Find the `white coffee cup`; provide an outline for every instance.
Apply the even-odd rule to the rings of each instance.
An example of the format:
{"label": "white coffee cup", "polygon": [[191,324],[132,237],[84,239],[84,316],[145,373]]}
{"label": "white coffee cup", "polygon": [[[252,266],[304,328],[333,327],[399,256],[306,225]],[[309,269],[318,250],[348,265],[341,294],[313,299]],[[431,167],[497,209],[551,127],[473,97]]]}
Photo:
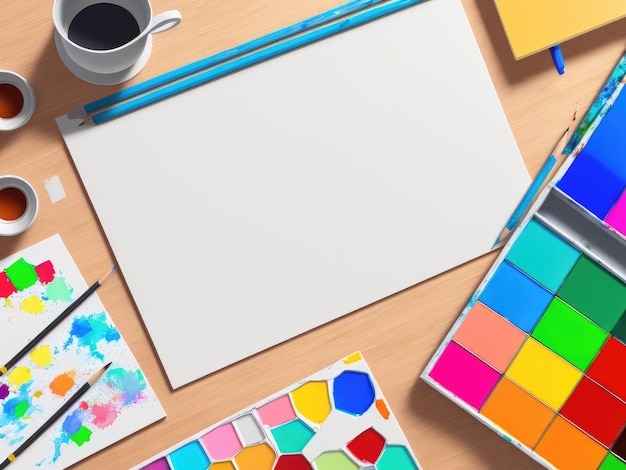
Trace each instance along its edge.
{"label": "white coffee cup", "polygon": [[[144,51],[150,34],[166,31],[179,24],[182,18],[180,12],[176,10],[169,10],[153,17],[152,8],[149,0],[108,0],[104,2],[100,0],[54,0],[53,9],[53,20],[56,31],[67,54],[76,64],[90,71],[101,74],[112,74],[128,69],[136,63]],[[84,9],[93,5],[107,3],[120,6],[127,10],[135,19],[139,27],[139,34],[129,41],[118,47],[103,50],[84,47],[71,40],[68,34],[72,20]],[[115,29],[115,24],[111,24],[111,28]]]}

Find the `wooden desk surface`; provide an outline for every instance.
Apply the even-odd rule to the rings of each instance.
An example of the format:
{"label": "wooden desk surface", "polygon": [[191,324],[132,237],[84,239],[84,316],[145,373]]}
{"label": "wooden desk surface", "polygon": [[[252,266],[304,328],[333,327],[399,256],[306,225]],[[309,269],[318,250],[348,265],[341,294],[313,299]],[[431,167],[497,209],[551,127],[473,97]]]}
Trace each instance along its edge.
{"label": "wooden desk surface", "polygon": [[[136,356],[168,413],[167,418],[76,465],[75,469],[126,469],[233,413],[321,369],[357,349],[363,352],[422,465],[427,469],[534,469],[540,466],[417,378],[494,259],[494,252],[398,294],[172,392],[121,275],[115,275],[97,292]],[[23,129],[0,134],[0,174],[18,174],[32,183],[40,197],[40,212],[34,225],[20,236],[0,239],[0,259],[57,232],[61,235],[88,284],[115,262],[53,119],[77,107],[116,90],[241,43],[344,3],[340,0],[151,0],[155,14],[176,7],[184,18],[177,28],[155,36],[151,58],[140,74],[123,85],[98,86],[79,80],[62,64],[54,45],[50,1],[3,0],[0,34],[0,68],[16,71],[27,78],[34,87],[37,103],[33,118]],[[581,118],[626,48],[626,19],[562,44],[567,70],[564,76],[557,75],[548,51],[517,62],[513,58],[492,0],[462,0],[530,175],[535,175],[577,107]],[[68,197],[52,204],[44,185],[45,180],[58,174]],[[476,110],[459,110],[472,118]]]}

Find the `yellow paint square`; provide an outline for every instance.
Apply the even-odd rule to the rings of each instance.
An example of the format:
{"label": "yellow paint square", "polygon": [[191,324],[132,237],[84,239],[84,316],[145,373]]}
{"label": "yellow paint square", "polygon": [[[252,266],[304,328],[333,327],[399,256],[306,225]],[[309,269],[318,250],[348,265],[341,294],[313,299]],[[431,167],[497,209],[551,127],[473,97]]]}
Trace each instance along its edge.
{"label": "yellow paint square", "polygon": [[529,337],[520,350],[518,354],[511,364],[505,375],[556,411],[560,408],[581,378],[583,373],[556,354],[535,340]]}
{"label": "yellow paint square", "polygon": [[626,1],[622,0],[494,0],[515,58],[519,59],[550,47],[602,26],[626,16]]}

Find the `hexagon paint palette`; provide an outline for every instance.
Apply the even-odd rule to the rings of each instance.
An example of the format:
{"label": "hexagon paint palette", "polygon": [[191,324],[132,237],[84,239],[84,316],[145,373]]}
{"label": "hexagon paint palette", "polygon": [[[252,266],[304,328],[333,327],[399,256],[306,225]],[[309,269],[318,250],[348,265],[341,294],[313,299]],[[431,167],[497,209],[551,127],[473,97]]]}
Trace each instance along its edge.
{"label": "hexagon paint palette", "polygon": [[515,231],[446,338],[422,374],[425,381],[546,467],[567,470],[626,470],[626,93],[622,92],[626,78],[626,54],[576,133],[565,163]]}
{"label": "hexagon paint palette", "polygon": [[[133,355],[97,296],[92,294],[43,338],[0,377],[0,459],[4,460],[70,398],[94,372],[111,362],[109,369],[91,389],[10,465],[10,469],[58,469],[67,467],[165,416],[164,411]],[[0,261],[0,364],[6,364],[13,357],[88,288],[60,237],[55,235]]]}
{"label": "hexagon paint palette", "polygon": [[420,470],[419,465],[406,439],[361,354],[356,352],[324,370],[203,431],[137,466],[135,470],[382,470]]}

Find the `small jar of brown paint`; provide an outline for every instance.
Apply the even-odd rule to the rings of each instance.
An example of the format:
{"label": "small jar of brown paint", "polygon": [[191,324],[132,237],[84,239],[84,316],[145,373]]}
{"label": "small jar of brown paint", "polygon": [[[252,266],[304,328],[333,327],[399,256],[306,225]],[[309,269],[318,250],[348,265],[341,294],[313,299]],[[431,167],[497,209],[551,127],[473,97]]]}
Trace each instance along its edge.
{"label": "small jar of brown paint", "polygon": [[9,175],[4,175],[0,177],[0,236],[11,236],[21,233],[31,226],[35,219],[38,211],[38,200],[35,192],[32,186],[25,180],[17,176]]}
{"label": "small jar of brown paint", "polygon": [[16,129],[24,125],[31,117],[34,111],[35,103],[35,96],[32,88],[26,79],[20,75],[14,72],[6,70],[0,70],[0,131],[8,131]]}

